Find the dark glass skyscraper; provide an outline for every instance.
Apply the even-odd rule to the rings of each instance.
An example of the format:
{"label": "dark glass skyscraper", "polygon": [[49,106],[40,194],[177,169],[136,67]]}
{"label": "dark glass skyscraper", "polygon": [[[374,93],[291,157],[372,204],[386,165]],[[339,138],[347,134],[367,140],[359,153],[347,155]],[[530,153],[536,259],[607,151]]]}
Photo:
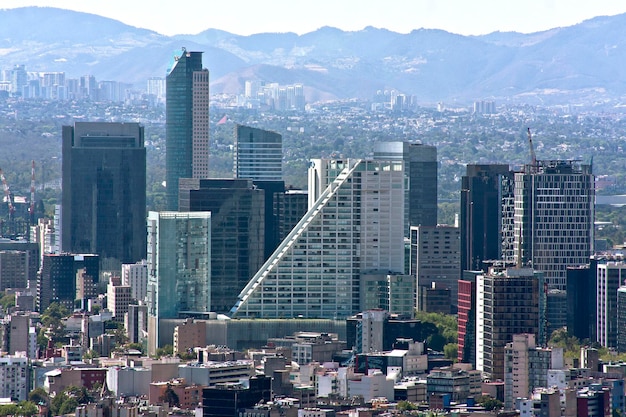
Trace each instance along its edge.
{"label": "dark glass skyscraper", "polygon": [[466,175],[462,177],[460,217],[461,253],[461,271],[468,270],[480,270],[484,267],[482,262],[486,260],[497,260],[502,259],[501,249],[502,245],[502,222],[503,200],[507,191],[500,186],[504,177],[512,182],[513,174],[507,165],[495,164],[493,165],[468,165],[466,169]]}
{"label": "dark glass skyscraper", "polygon": [[265,223],[264,206],[265,191],[253,186],[252,180],[234,179],[185,179],[180,182],[180,210],[186,212],[211,211],[211,272],[210,277],[211,306],[210,311],[222,313],[227,312],[235,303],[240,292],[264,262]]}
{"label": "dark glass skyscraper", "polygon": [[183,49],[181,55],[175,58],[175,62],[166,79],[166,178],[167,206],[168,210],[178,210],[178,179],[183,178],[208,178],[209,140],[209,71],[202,68],[202,52],[189,52]]}
{"label": "dark glass skyscraper", "polygon": [[146,150],[144,146],[144,128],[137,123],[96,123],[78,122],[73,126],[63,126],[62,169],[62,250],[66,252],[99,254],[103,259],[111,259],[118,263],[134,263],[146,257]]}

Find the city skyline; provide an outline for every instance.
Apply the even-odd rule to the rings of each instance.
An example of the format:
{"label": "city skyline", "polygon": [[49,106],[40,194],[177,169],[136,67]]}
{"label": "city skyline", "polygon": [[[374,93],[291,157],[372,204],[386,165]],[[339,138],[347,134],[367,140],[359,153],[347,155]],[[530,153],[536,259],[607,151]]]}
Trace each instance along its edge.
{"label": "city skyline", "polygon": [[[573,25],[594,17],[620,14],[626,12],[626,4],[605,0],[573,4],[564,0],[535,0],[508,4],[504,7],[494,0],[478,0],[474,2],[465,2],[458,0],[447,0],[442,2],[399,0],[384,3],[371,0],[365,4],[354,0],[347,0],[340,3],[324,0],[313,3],[294,3],[281,0],[260,3],[235,0],[230,2],[198,4],[187,1],[157,4],[140,1],[130,3],[117,0],[106,2],[83,2],[76,0],[5,0],[1,6],[5,9],[33,6],[59,8],[95,14],[114,19],[133,26],[152,30],[166,35],[185,34],[196,34],[211,28],[223,30],[240,35],[273,32],[293,32],[302,34],[314,31],[324,26],[330,26],[349,31],[361,30],[369,25],[402,33],[407,33],[420,28],[445,30],[449,32],[465,35],[479,35],[499,31],[512,31],[529,33]],[[193,6],[194,14],[187,13]]]}

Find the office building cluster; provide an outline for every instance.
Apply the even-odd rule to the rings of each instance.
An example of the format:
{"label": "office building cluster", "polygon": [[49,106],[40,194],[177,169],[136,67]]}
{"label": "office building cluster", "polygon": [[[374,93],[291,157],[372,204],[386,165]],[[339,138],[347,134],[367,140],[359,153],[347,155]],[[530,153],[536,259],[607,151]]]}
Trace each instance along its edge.
{"label": "office building cluster", "polygon": [[[113,396],[149,398],[150,403],[193,409],[201,404],[203,415],[274,415],[275,408],[303,410],[296,415],[329,415],[331,408],[352,397],[381,410],[400,400],[422,403],[431,409],[472,410],[478,397],[487,393],[508,409],[543,415],[598,415],[583,410],[624,410],[624,367],[600,362],[595,349],[583,348],[580,361],[569,363],[562,349],[546,345],[552,332],[566,326],[570,334],[620,352],[626,350],[626,262],[617,254],[594,254],[594,178],[591,165],[572,160],[536,160],[516,170],[504,164],[469,165],[461,181],[461,205],[457,225],[437,223],[437,148],[418,142],[379,142],[367,158],[311,159],[307,170],[308,191],[295,190],[284,183],[282,134],[237,124],[233,125],[233,178],[210,178],[209,71],[203,67],[202,53],[183,49],[166,76],[166,153],[165,192],[166,211],[146,211],[146,153],[143,127],[137,123],[77,122],[62,129],[62,200],[53,220],[41,219],[31,225],[31,242],[0,240],[0,289],[15,293],[16,304],[0,324],[0,373],[12,377],[7,396],[23,399],[26,392],[25,378],[55,394],[72,385],[101,386],[101,400]],[[432,350],[437,326],[415,319],[415,312],[456,314],[458,321],[457,359]],[[49,330],[45,347],[38,337],[38,313],[69,311],[63,322],[64,336]],[[120,350],[120,338],[142,346],[154,357],[171,345],[173,353],[193,361],[147,359],[127,345]],[[285,89],[289,109],[300,105],[301,85]],[[250,98],[271,93],[250,83]],[[93,363],[76,365],[85,356],[101,358]],[[87,405],[76,413],[94,415]],[[278,86],[274,104],[283,102]]]}

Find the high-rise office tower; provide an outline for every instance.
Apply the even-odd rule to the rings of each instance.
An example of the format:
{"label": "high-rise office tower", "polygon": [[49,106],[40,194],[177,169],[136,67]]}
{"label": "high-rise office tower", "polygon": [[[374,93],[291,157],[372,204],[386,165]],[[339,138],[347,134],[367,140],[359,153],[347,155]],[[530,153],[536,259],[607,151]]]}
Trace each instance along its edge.
{"label": "high-rise office tower", "polygon": [[626,277],[626,263],[621,261],[617,262],[614,260],[604,260],[597,263],[596,300],[597,316],[596,320],[597,338],[597,342],[603,346],[609,348],[617,348],[617,335],[618,331],[617,324],[618,311],[617,302],[617,298],[618,290],[625,281]]}
{"label": "high-rise office tower", "polygon": [[538,344],[543,345],[546,341],[544,325],[546,304],[546,295],[544,287],[544,279],[542,273],[535,271],[531,268],[509,268],[498,266],[489,267],[489,272],[478,275],[476,286],[477,293],[476,336],[476,368],[492,380],[504,380],[504,351],[506,344],[512,342],[514,334],[528,333],[535,335]]}
{"label": "high-rise office tower", "polygon": [[547,160],[526,165],[524,171],[515,174],[515,215],[514,220],[515,234],[514,255],[518,265],[526,265],[530,263],[534,269],[543,272],[549,287],[566,291],[566,267],[585,264],[592,254],[594,235],[594,211],[595,197],[594,178],[590,165],[584,165],[577,161]]}
{"label": "high-rise office tower", "polygon": [[211,283],[210,287],[211,297],[210,311],[222,313],[228,312],[235,303],[240,292],[264,262],[265,225],[264,220],[264,191],[253,186],[253,181],[242,179],[185,179],[180,181],[180,209],[186,212],[211,212],[210,252],[211,256]]}
{"label": "high-rise office tower", "polygon": [[596,324],[597,313],[596,308],[597,300],[596,296],[597,280],[597,261],[592,258],[590,264],[568,267],[566,272],[567,286],[566,296],[567,298],[567,332],[581,340],[587,339],[595,341],[597,333]]}
{"label": "high-rise office tower", "polygon": [[362,160],[313,160],[309,169],[309,190],[320,193],[318,199],[241,292],[237,303],[230,312],[235,316],[278,317],[315,317],[324,318],[347,317],[358,312],[360,297],[359,293],[361,274],[373,272],[402,273],[404,269],[403,221],[404,217],[404,174],[402,161]]}
{"label": "high-rise office tower", "polygon": [[407,184],[405,191],[405,220],[404,233],[408,238],[409,226],[437,226],[437,178],[438,167],[436,147],[419,143],[399,142],[381,142],[375,144],[373,156],[374,160],[388,160],[396,161],[400,160],[404,162],[405,179]]}
{"label": "high-rise office tower", "polygon": [[181,55],[175,58],[175,62],[166,78],[166,190],[168,210],[178,210],[178,182],[180,178],[209,178],[209,71],[202,68],[202,52],[189,52],[183,48]]}
{"label": "high-rise office tower", "polygon": [[[460,274],[460,250],[459,227],[445,225],[436,226],[411,226],[410,233],[411,255],[411,268],[410,272],[416,279],[417,290],[426,287],[433,288],[433,282],[437,289],[449,289],[450,301],[447,306],[446,314],[455,314],[457,305],[458,281]],[[419,296],[416,305],[419,311],[427,311],[419,302]]]}
{"label": "high-rise office tower", "polygon": [[145,244],[146,228],[145,222],[146,200],[146,150],[144,146],[144,128],[136,123],[104,123],[78,122],[73,126],[63,126],[62,197],[62,250],[66,252],[99,254],[103,259],[113,259],[117,264],[136,262],[145,258],[146,250]]}
{"label": "high-rise office tower", "polygon": [[251,179],[259,181],[282,181],[282,158],[283,154],[282,147],[282,137],[279,133],[241,125],[235,125],[234,171],[235,178],[244,179]]}
{"label": "high-rise office tower", "polygon": [[503,233],[502,232],[503,208],[508,194],[506,184],[512,181],[513,173],[507,165],[496,164],[492,165],[466,165],[466,175],[462,177],[460,215],[461,263],[461,270],[479,270],[483,268],[482,262],[486,260],[498,260],[503,259],[502,248]]}
{"label": "high-rise office tower", "polygon": [[149,349],[155,349],[159,330],[159,319],[178,318],[181,312],[208,312],[210,307],[211,257],[211,212],[149,212],[148,217],[148,285],[147,300],[149,319]]}

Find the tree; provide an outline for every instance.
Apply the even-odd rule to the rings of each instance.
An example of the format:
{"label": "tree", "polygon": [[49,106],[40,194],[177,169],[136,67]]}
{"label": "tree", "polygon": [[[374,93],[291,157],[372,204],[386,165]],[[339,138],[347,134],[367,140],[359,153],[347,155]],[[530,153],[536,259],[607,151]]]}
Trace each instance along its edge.
{"label": "tree", "polygon": [[33,403],[36,404],[48,405],[49,401],[49,397],[44,388],[42,387],[38,387],[30,392],[28,396],[28,400]]}
{"label": "tree", "polygon": [[458,344],[456,343],[447,343],[444,347],[443,349],[445,357],[448,359],[456,360],[458,357]]}
{"label": "tree", "polygon": [[500,400],[493,398],[492,397],[487,395],[485,395],[478,397],[476,401],[478,404],[485,408],[485,410],[490,411],[502,409],[504,405]]}
{"label": "tree", "polygon": [[173,346],[168,344],[168,345],[163,346],[162,348],[158,348],[156,351],[156,357],[159,358],[163,356],[169,356],[173,355]]}
{"label": "tree", "polygon": [[416,410],[418,409],[417,405],[409,401],[403,400],[404,401],[399,401],[396,406],[397,410],[402,412],[407,411],[411,411]]}
{"label": "tree", "polygon": [[0,298],[0,305],[6,310],[16,305],[15,300],[15,294],[6,294]]}
{"label": "tree", "polygon": [[180,406],[179,398],[178,396],[172,388],[170,384],[167,384],[167,386],[162,396],[158,397],[160,401],[166,403],[171,407],[178,406],[176,407]]}

